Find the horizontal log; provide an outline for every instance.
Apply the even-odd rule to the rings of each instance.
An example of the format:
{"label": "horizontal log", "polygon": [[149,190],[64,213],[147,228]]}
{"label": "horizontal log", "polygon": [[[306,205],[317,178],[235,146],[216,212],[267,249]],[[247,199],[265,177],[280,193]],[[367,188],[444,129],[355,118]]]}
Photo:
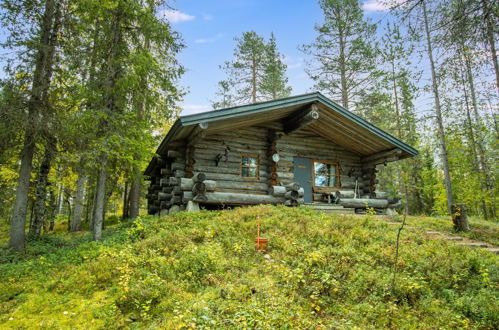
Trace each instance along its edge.
{"label": "horizontal log", "polygon": [[293,183],[290,183],[285,186],[288,190],[297,191],[301,188],[301,185],[300,184],[296,182],[291,182]]}
{"label": "horizontal log", "polygon": [[388,199],[388,193],[386,192],[376,191],[378,192],[374,192],[374,198],[379,199]]}
{"label": "horizontal log", "polygon": [[[180,185],[180,189],[184,191],[192,191],[192,190],[194,183],[192,179],[188,178],[181,178]],[[208,191],[214,191],[216,188],[216,181],[212,180],[206,180],[202,182],[206,185],[207,192]]]}
{"label": "horizontal log", "polygon": [[172,150],[168,150],[167,153],[167,158],[174,159],[178,158],[182,158],[183,157],[182,153],[178,152],[180,151]]}
{"label": "horizontal log", "polygon": [[340,190],[335,192],[335,196],[338,198],[354,198],[355,196],[355,191],[353,190]]}
{"label": "horizontal log", "polygon": [[172,171],[179,170],[184,170],[185,168],[185,163],[177,162],[173,162],[170,167]]}
{"label": "horizontal log", "polygon": [[170,200],[173,205],[178,205],[182,203],[182,196],[172,196],[171,200]]}
{"label": "horizontal log", "polygon": [[168,186],[170,187],[163,187],[162,190],[163,193],[171,193],[173,188],[174,187]]}
{"label": "horizontal log", "polygon": [[205,195],[207,200],[200,203],[205,204],[217,204],[240,205],[245,205],[268,204],[282,204],[286,200],[282,197],[277,197],[269,195],[245,194],[234,193],[212,192],[207,192]]}
{"label": "horizontal log", "polygon": [[343,198],[338,201],[338,204],[348,208],[367,208],[365,207],[374,208],[385,208],[389,205],[387,200],[375,199],[351,199]]}
{"label": "horizontal log", "polygon": [[170,199],[172,196],[172,194],[170,193],[164,193],[160,192],[159,194],[158,192],[158,200],[162,201]]}
{"label": "horizontal log", "polygon": [[[230,166],[225,166],[224,162],[220,162],[219,166],[214,166],[214,164],[210,165],[204,165],[196,162],[193,167],[193,171],[198,172],[202,172],[208,175],[208,173],[215,174],[232,174],[240,176],[241,171],[240,168],[240,163],[236,164],[230,164]],[[267,171],[261,167],[259,173],[260,177],[267,177]]]}
{"label": "horizontal log", "polygon": [[162,168],[160,171],[160,173],[162,176],[166,176],[171,174],[172,172],[171,170],[166,168]]}
{"label": "horizontal log", "polygon": [[169,183],[168,178],[161,178],[160,181],[160,185],[161,187],[165,187],[169,185]]}
{"label": "horizontal log", "polygon": [[179,178],[175,177],[171,177],[167,178],[169,179],[168,181],[171,186],[174,186],[179,184]]}
{"label": "horizontal log", "polygon": [[286,194],[287,190],[286,187],[282,186],[273,186],[269,188],[269,194],[278,197],[282,197]]}
{"label": "horizontal log", "polygon": [[176,178],[180,178],[185,177],[185,173],[186,174],[184,170],[176,170],[174,171],[173,172],[173,173]]}

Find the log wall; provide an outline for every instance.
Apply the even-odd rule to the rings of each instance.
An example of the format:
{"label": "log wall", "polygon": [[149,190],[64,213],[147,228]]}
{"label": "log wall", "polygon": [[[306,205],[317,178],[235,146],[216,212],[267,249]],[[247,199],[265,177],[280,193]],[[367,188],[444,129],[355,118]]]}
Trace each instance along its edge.
{"label": "log wall", "polygon": [[[284,204],[297,205],[303,203],[303,192],[286,191],[281,194],[276,187],[289,185],[296,181],[294,177],[293,157],[303,157],[330,162],[339,163],[340,178],[340,188],[331,189],[329,197],[320,191],[313,191],[313,201],[346,203],[349,207],[371,205],[377,208],[385,207],[386,194],[376,192],[376,168],[370,164],[362,164],[360,155],[353,153],[313,132],[312,128],[304,128],[289,134],[284,134],[282,122],[271,122],[263,125],[253,126],[232,131],[224,131],[217,133],[208,133],[200,135],[194,141],[186,140],[183,146],[178,144],[166,152],[159,161],[161,168],[152,179],[147,196],[149,214],[157,214],[174,206],[180,210],[190,201],[209,204],[218,203],[212,198],[222,198],[221,204],[231,202],[242,204],[282,200]],[[241,155],[252,155],[258,157],[259,163],[258,179],[241,178]],[[191,186],[198,173],[203,173],[210,187],[207,194],[205,184],[196,188]],[[277,152],[280,161],[274,162],[271,156]],[[195,197],[198,189],[204,189],[197,201]],[[351,200],[353,199],[374,199],[370,202]]]}

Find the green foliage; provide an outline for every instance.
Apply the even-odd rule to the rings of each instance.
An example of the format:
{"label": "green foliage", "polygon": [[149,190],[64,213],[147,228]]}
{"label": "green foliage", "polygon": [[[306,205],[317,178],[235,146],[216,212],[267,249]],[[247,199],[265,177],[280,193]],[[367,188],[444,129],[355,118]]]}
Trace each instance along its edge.
{"label": "green foliage", "polygon": [[[0,263],[0,326],[9,328],[30,327],[34,324],[54,328],[86,327],[181,328],[199,327],[212,328],[295,328],[335,327],[380,328],[442,328],[457,327],[492,328],[497,324],[498,266],[496,255],[442,241],[429,241],[422,231],[404,230],[399,263],[399,279],[395,294],[390,290],[396,228],[369,217],[328,216],[305,208],[259,206],[220,212],[179,213],[169,217],[146,217],[106,230],[102,243],[90,242],[89,234],[52,235],[28,244],[28,251],[23,255],[3,251]],[[262,236],[269,239],[268,256],[255,251],[256,215],[262,219]],[[436,219],[411,218],[409,222],[430,223]]]}
{"label": "green foliage", "polygon": [[324,22],[314,28],[318,34],[314,42],[302,46],[301,48],[304,53],[313,57],[313,61],[305,71],[315,83],[314,89],[323,92],[348,109],[354,110],[360,97],[378,75],[376,64],[377,48],[374,38],[376,31],[376,26],[364,18],[363,11],[361,4],[358,0],[320,0],[319,4],[324,16]]}
{"label": "green foliage", "polygon": [[291,87],[287,86],[288,80],[286,73],[287,66],[283,62],[283,56],[278,52],[275,35],[272,33],[268,42],[254,31],[243,32],[241,37],[235,39],[237,43],[234,50],[234,61],[227,61],[221,68],[227,73],[227,79],[223,80],[218,83],[219,90],[216,93],[217,100],[212,102],[213,109],[218,109],[241,104],[254,103],[258,101],[262,101],[285,97],[290,95],[291,91]]}

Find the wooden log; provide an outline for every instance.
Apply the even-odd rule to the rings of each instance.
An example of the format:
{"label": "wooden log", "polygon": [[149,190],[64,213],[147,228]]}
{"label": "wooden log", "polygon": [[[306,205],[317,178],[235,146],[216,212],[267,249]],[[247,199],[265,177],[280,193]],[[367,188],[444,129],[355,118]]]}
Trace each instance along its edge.
{"label": "wooden log", "polygon": [[284,197],[277,197],[269,195],[247,194],[235,193],[213,192],[207,192],[205,195],[208,200],[200,202],[203,204],[217,204],[240,205],[245,205],[268,204],[280,204],[284,203],[285,199]]}
{"label": "wooden log", "polygon": [[342,198],[338,200],[338,204],[348,208],[367,208],[365,207],[374,208],[385,208],[389,205],[387,200],[375,199],[354,199]]}
{"label": "wooden log", "polygon": [[172,191],[172,195],[181,195],[182,193],[182,191],[180,187],[178,186],[174,186],[176,187],[173,187]]}
{"label": "wooden log", "polygon": [[162,176],[166,176],[170,174],[171,174],[171,170],[167,168],[161,168],[160,173]]}
{"label": "wooden log", "polygon": [[171,193],[173,188],[170,186],[168,187],[163,187],[161,191],[164,193]]}
{"label": "wooden log", "polygon": [[204,195],[207,191],[206,184],[205,184],[202,182],[195,182],[193,185],[192,191],[194,195],[195,196],[200,195]]}
{"label": "wooden log", "polygon": [[198,182],[202,182],[206,180],[206,174],[201,172],[200,172],[193,174],[192,180],[194,183]]}
{"label": "wooden log", "polygon": [[[180,186],[181,190],[186,191],[192,191],[192,190],[194,183],[191,178],[181,178],[180,182]],[[209,191],[213,191],[215,190],[217,185],[216,181],[212,180],[206,180],[202,182],[206,185],[206,190]]]}
{"label": "wooden log", "polygon": [[[355,182],[351,182],[343,183],[342,181],[341,186],[341,188],[346,189],[355,189],[356,187],[356,186]],[[363,182],[359,182],[358,181],[357,186],[359,189],[364,187],[364,183]]]}
{"label": "wooden log", "polygon": [[354,190],[338,190],[340,191],[336,191],[335,194],[336,198],[340,199],[343,198],[353,198],[355,197],[355,193]]}
{"label": "wooden log", "polygon": [[185,170],[185,163],[178,162],[175,162],[171,163],[171,169],[172,171],[179,170]]}
{"label": "wooden log", "polygon": [[169,184],[173,186],[174,186],[179,184],[179,178],[175,177],[169,177],[168,180]]}
{"label": "wooden log", "polygon": [[401,199],[400,197],[396,196],[390,196],[392,197],[387,197],[388,203],[390,204],[394,204],[398,203]]}
{"label": "wooden log", "polygon": [[374,192],[374,196],[373,197],[377,199],[388,199],[388,194],[387,192],[383,192],[379,191],[381,192]]}
{"label": "wooden log", "polygon": [[271,186],[269,189],[269,194],[273,196],[279,197],[283,197],[286,193],[287,191],[286,187],[282,186]]}
{"label": "wooden log", "polygon": [[297,200],[299,197],[299,192],[294,190],[290,190],[285,193],[285,198],[288,199]]}
{"label": "wooden log", "polygon": [[178,205],[182,203],[182,196],[172,196],[171,200],[170,200],[173,205]]}
{"label": "wooden log", "polygon": [[301,185],[300,184],[296,182],[292,182],[292,183],[286,185],[287,190],[298,191],[301,187]]}
{"label": "wooden log", "polygon": [[180,178],[185,177],[185,173],[186,174],[184,170],[176,170],[174,171],[173,172],[173,173],[176,178]]}
{"label": "wooden log", "polygon": [[159,192],[158,195],[158,200],[162,201],[170,199],[172,196],[172,194],[171,193],[167,193]]}
{"label": "wooden log", "polygon": [[188,203],[186,202],[191,201],[193,200],[193,196],[194,196],[192,192],[193,191],[184,191],[182,195],[182,202],[184,203]]}
{"label": "wooden log", "polygon": [[167,158],[174,159],[183,157],[182,156],[182,155],[179,151],[173,150],[168,150],[167,153]]}
{"label": "wooden log", "polygon": [[168,179],[167,178],[163,178],[161,179],[160,180],[160,184],[158,184],[162,187],[165,187],[169,185]]}
{"label": "wooden log", "polygon": [[460,231],[468,231],[470,230],[467,217],[467,212],[465,204],[459,203],[455,203],[457,204],[452,204],[451,208],[452,216],[452,222],[453,220],[455,230]]}
{"label": "wooden log", "polygon": [[320,116],[318,107],[316,104],[312,104],[308,110],[302,110],[297,114],[292,114],[290,119],[284,123],[284,131],[287,135],[291,133],[307,126],[318,119]]}

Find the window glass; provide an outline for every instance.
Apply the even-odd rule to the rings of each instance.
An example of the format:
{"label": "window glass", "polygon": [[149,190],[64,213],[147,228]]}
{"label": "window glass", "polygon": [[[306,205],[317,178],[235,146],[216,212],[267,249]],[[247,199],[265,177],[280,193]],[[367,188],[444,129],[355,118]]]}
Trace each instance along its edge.
{"label": "window glass", "polygon": [[337,168],[336,164],[329,164],[324,162],[320,162],[316,161],[314,164],[314,185],[318,187],[337,187]]}
{"label": "window glass", "polygon": [[242,154],[241,159],[241,177],[246,178],[258,178],[258,160],[257,156],[243,156]]}

